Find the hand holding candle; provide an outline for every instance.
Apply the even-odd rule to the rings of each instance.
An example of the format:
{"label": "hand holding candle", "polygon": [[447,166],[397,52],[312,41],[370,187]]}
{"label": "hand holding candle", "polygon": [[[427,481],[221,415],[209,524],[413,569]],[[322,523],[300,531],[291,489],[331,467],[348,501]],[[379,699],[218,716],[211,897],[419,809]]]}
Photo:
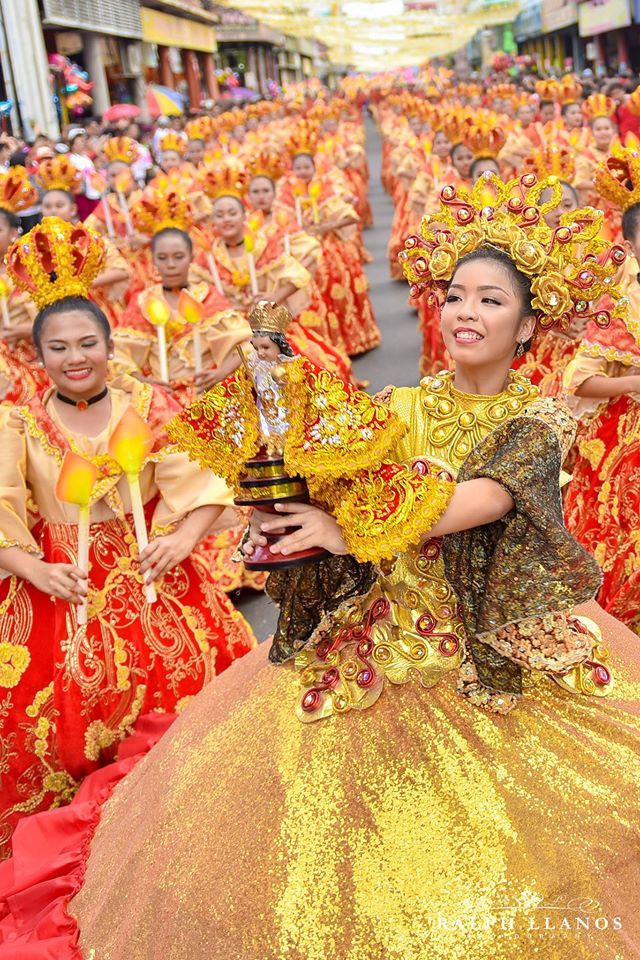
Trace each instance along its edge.
{"label": "hand holding candle", "polygon": [[202,373],[202,350],[200,324],[203,317],[203,306],[189,294],[187,290],[182,290],[179,295],[177,307],[178,312],[183,319],[193,327],[193,340],[194,368],[196,376]]}
{"label": "hand holding candle", "polygon": [[160,378],[164,383],[168,383],[169,379],[166,336],[166,327],[171,315],[170,309],[165,300],[152,295],[147,298],[143,308],[144,315],[148,319],[150,323],[156,327],[160,370]]}
{"label": "hand holding candle", "polygon": [[[130,407],[119,422],[110,438],[108,448],[110,456],[118,463],[126,475],[130,494],[135,531],[139,556],[149,544],[139,479],[139,475],[145,460],[153,446],[153,437],[150,426]],[[157,596],[154,583],[145,583],[146,600],[150,603],[155,603]]]}
{"label": "hand holding candle", "polygon": [[[69,450],[65,454],[56,486],[56,495],[60,501],[77,505],[79,510],[78,525],[77,565],[88,577],[89,555],[90,504],[94,486],[99,472],[93,463]],[[88,614],[87,597],[84,597],[77,610],[77,624],[82,625],[87,624]]]}

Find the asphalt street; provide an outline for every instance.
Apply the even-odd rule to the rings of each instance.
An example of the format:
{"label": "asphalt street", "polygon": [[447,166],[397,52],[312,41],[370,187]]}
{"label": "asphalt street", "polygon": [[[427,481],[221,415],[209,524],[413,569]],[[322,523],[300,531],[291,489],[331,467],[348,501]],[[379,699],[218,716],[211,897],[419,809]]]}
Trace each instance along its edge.
{"label": "asphalt street", "polygon": [[[408,287],[405,283],[393,282],[389,276],[386,250],[393,216],[393,206],[380,181],[381,155],[381,141],[373,122],[367,119],[367,151],[371,172],[370,195],[375,225],[365,232],[365,242],[374,259],[367,267],[371,297],[382,336],[382,345],[354,361],[354,368],[359,379],[369,381],[368,391],[373,393],[390,383],[406,385],[417,385],[420,347],[416,313],[408,305]],[[257,638],[261,641],[272,633],[276,619],[276,609],[266,596],[244,592],[232,596],[233,601],[252,625]]]}

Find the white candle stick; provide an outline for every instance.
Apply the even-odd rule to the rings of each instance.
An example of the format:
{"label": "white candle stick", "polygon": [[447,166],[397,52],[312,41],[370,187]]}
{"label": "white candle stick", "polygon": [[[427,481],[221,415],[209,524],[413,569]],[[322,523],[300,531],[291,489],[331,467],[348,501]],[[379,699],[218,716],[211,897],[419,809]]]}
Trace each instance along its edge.
{"label": "white candle stick", "polygon": [[10,316],[9,312],[8,299],[6,295],[0,295],[0,309],[2,317],[2,323],[3,329],[8,330],[10,327]]}
{"label": "white candle stick", "polygon": [[202,373],[202,351],[201,332],[197,325],[193,327],[193,343],[194,363],[194,367],[196,375]]}
{"label": "white candle stick", "polygon": [[301,228],[303,226],[302,207],[301,203],[301,199],[298,195],[295,198],[295,213],[298,224]]}
{"label": "white candle stick", "polygon": [[157,325],[157,338],[160,369],[160,379],[165,383],[169,383],[169,377],[167,355],[166,333],[164,325]]}
{"label": "white candle stick", "polygon": [[248,263],[248,267],[252,293],[254,296],[258,294],[258,282],[256,273],[255,262],[254,257],[252,253],[247,253]]}
{"label": "white candle stick", "polygon": [[105,192],[102,197],[102,202],[105,220],[105,225],[109,239],[115,239],[115,233],[112,215],[108,201],[108,196]]}
{"label": "white candle stick", "polygon": [[214,284],[220,293],[224,292],[214,256],[210,251],[207,255],[207,259],[211,276],[212,276]]}
{"label": "white candle stick", "polygon": [[[137,474],[127,474],[127,479],[129,487],[136,538],[139,556],[149,544],[139,481]],[[145,583],[144,589],[147,602],[151,604],[156,601],[157,595],[154,583]]]}
{"label": "white candle stick", "polygon": [[286,255],[289,256],[291,253],[291,248],[290,237],[289,233],[284,233],[284,250]]}
{"label": "white candle stick", "polygon": [[125,194],[121,192],[117,193],[119,203],[125,222],[125,226],[128,238],[133,235],[133,228],[129,212],[127,200]]}
{"label": "white candle stick", "polygon": [[[90,506],[79,506],[78,533],[77,565],[88,578],[89,568],[89,541],[90,519]],[[88,618],[88,598],[85,596],[77,607],[77,621],[78,625],[86,625]]]}

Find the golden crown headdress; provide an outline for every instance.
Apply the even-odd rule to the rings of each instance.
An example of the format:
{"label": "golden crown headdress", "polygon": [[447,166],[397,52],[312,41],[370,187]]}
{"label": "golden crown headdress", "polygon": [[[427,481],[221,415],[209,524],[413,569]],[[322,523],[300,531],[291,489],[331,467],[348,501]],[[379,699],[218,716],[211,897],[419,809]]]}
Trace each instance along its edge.
{"label": "golden crown headdress", "polygon": [[500,121],[497,115],[490,113],[486,117],[477,119],[469,128],[464,138],[465,143],[473,153],[475,159],[491,157],[495,159],[506,142],[506,134],[504,130],[504,125],[500,126]]}
{"label": "golden crown headdress", "polygon": [[120,162],[124,163],[130,166],[138,159],[139,153],[139,144],[132,138],[124,136],[113,137],[108,139],[103,148],[103,152],[109,163]]}
{"label": "golden crown headdress", "polygon": [[205,116],[191,120],[187,123],[185,129],[188,140],[200,140],[205,142],[212,138],[213,134],[213,123],[212,118]]}
{"label": "golden crown headdress", "polygon": [[[589,207],[561,215],[559,227],[551,228],[546,224],[545,215],[558,208],[562,198],[561,185],[555,177],[540,181],[529,172],[504,184],[495,174],[485,173],[471,190],[446,186],[441,192],[441,209],[437,214],[423,217],[420,236],[409,236],[399,256],[405,275],[411,285],[411,296],[418,296],[426,290],[446,290],[460,259],[482,246],[497,248],[508,254],[515,267],[531,280],[532,305],[540,327],[567,326],[575,316],[592,319],[604,327],[611,321],[611,313],[603,308],[589,314],[590,301],[596,301],[606,293],[611,297],[615,316],[627,306],[614,284],[614,277],[625,257],[625,251],[619,246],[612,247],[599,237],[604,213]],[[492,189],[495,199],[487,204],[487,186]],[[551,197],[542,202],[542,194],[549,189]]]}
{"label": "golden crown headdress", "polygon": [[547,102],[555,100],[554,94],[557,82],[554,78],[548,79],[541,79],[535,82],[535,89],[541,101],[545,101]]}
{"label": "golden crown headdress", "polygon": [[529,157],[525,158],[523,165],[524,171],[533,173],[540,179],[554,176],[562,180],[570,182],[574,179],[576,165],[575,160],[575,152],[568,146],[556,141],[552,141],[533,149]]}
{"label": "golden crown headdress", "polygon": [[55,217],[45,217],[41,223],[24,236],[20,237],[10,248],[7,254],[7,270],[19,287],[29,294],[39,309],[66,297],[73,296],[86,297],[106,258],[106,249],[102,238],[81,224],[73,224]]}
{"label": "golden crown headdress", "polygon": [[287,308],[272,301],[264,300],[260,300],[252,309],[249,314],[248,319],[249,324],[254,332],[276,333],[284,335],[292,321],[292,316]]}
{"label": "golden crown headdress", "polygon": [[471,82],[469,83],[462,83],[458,84],[457,91],[458,95],[468,99],[472,97],[483,95],[483,87],[477,83]]}
{"label": "golden crown headdress", "polygon": [[572,75],[566,75],[559,80],[553,83],[552,92],[553,99],[562,106],[566,106],[579,101],[582,93],[582,86]]}
{"label": "golden crown headdress", "polygon": [[266,177],[275,182],[283,176],[285,171],[285,164],[282,156],[274,152],[263,151],[251,158],[247,166],[246,171],[250,179],[260,176]]}
{"label": "golden crown headdress", "polygon": [[612,118],[615,113],[616,107],[615,101],[611,98],[601,93],[596,93],[589,96],[584,102],[582,106],[585,117],[590,121],[600,117]]}
{"label": "golden crown headdress", "polygon": [[595,168],[594,183],[599,194],[623,211],[640,203],[640,152],[636,149],[618,145],[613,147],[610,155]]}
{"label": "golden crown headdress", "polygon": [[515,110],[523,106],[534,106],[534,101],[532,96],[533,95],[525,91],[518,91],[513,94],[511,98],[512,104]]}
{"label": "golden crown headdress", "polygon": [[198,171],[197,181],[207,196],[214,200],[224,196],[237,198],[242,201],[248,184],[247,172],[235,162],[215,162],[206,165]]}
{"label": "golden crown headdress", "polygon": [[318,141],[318,132],[316,124],[305,121],[299,121],[296,126],[294,133],[288,139],[286,145],[286,151],[292,157],[302,154],[309,154],[313,156],[316,152]]}
{"label": "golden crown headdress", "polygon": [[487,93],[491,99],[511,99],[517,90],[514,85],[510,83],[498,83],[488,88]]}
{"label": "golden crown headdress", "polygon": [[41,161],[38,165],[35,177],[39,184],[46,190],[62,190],[75,195],[81,191],[83,186],[83,173],[75,167],[67,155]]}
{"label": "golden crown headdress", "polygon": [[167,130],[159,140],[159,149],[161,153],[174,151],[182,156],[186,151],[187,146],[185,134],[172,130]]}
{"label": "golden crown headdress", "polygon": [[33,206],[38,202],[39,192],[29,179],[26,169],[22,166],[15,166],[0,174],[0,208],[15,213]]}
{"label": "golden crown headdress", "polygon": [[151,236],[163,229],[174,228],[189,232],[193,222],[193,214],[189,198],[185,189],[173,184],[168,177],[156,177],[153,183],[148,186],[136,203],[132,205],[130,211],[133,224],[139,232]]}
{"label": "golden crown headdress", "polygon": [[465,108],[458,109],[445,112],[441,127],[448,139],[453,145],[466,141],[468,133],[473,123],[473,113]]}

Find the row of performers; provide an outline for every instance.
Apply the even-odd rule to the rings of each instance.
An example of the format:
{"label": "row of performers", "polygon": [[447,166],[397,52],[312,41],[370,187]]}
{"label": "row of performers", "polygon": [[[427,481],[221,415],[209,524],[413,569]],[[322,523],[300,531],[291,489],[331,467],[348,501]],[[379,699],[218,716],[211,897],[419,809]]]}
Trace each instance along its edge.
{"label": "row of performers", "polygon": [[[78,224],[66,159],[51,161],[43,171],[43,223],[16,241],[16,215],[33,190],[22,171],[12,169],[1,181],[0,234],[6,257],[0,299],[3,305],[0,512],[2,559],[0,656],[2,787],[0,843],[4,850],[20,817],[68,801],[85,775],[111,757],[138,717],[153,712],[179,713],[208,680],[256,644],[251,629],[224,594],[241,586],[263,589],[266,577],[231,560],[247,522],[223,480],[196,466],[168,440],[165,426],[185,404],[236,370],[255,336],[248,320],[253,305],[265,297],[288,306],[295,317],[288,332],[293,349],[350,381],[350,357],[380,342],[367,293],[357,215],[341,191],[339,175],[316,173],[317,130],[302,126],[305,139],[293,148],[293,169],[286,176],[278,156],[262,153],[247,171],[234,158],[218,158],[189,180],[183,170],[151,184],[137,197],[123,181],[86,226]],[[76,507],[60,499],[59,477],[69,450],[93,464],[98,474],[91,495],[88,623],[79,624],[75,607],[87,597],[87,582],[76,563],[78,541]],[[146,423],[153,442],[138,471],[141,496],[151,544],[143,550],[133,534],[132,499],[124,469],[114,458],[111,443],[129,409]],[[134,144],[115,143],[111,174],[118,178]],[[157,601],[148,604],[143,579],[156,583]],[[101,258],[97,261],[95,237],[100,231]]]}
{"label": "row of performers", "polygon": [[[522,121],[484,109],[472,111],[449,97],[447,106],[413,98],[408,93],[382,101],[375,109],[384,138],[384,180],[395,201],[395,219],[389,250],[392,276],[398,276],[398,255],[408,234],[418,233],[421,216],[435,212],[442,188],[447,184],[490,204],[496,194],[490,177],[496,173],[506,179],[525,173],[557,178],[563,191],[561,205],[544,213],[549,227],[560,231],[576,209],[590,203],[604,212],[601,234],[627,247],[627,259],[616,279],[627,298],[627,314],[602,327],[595,312],[564,328],[540,332],[532,342],[523,344],[513,365],[539,386],[543,396],[564,396],[579,420],[578,435],[566,465],[573,476],[565,491],[565,515],[568,528],[595,556],[605,575],[598,601],[640,635],[640,554],[637,537],[637,517],[640,510],[640,314],[640,161],[634,140],[625,146],[617,137],[613,116],[615,103],[600,93],[580,102],[580,85],[568,79],[546,83],[546,96],[556,98],[557,118],[544,123],[533,114],[533,98],[528,97]],[[435,372],[451,366],[440,333],[440,304],[433,294],[417,301],[422,338],[421,373]]]}

